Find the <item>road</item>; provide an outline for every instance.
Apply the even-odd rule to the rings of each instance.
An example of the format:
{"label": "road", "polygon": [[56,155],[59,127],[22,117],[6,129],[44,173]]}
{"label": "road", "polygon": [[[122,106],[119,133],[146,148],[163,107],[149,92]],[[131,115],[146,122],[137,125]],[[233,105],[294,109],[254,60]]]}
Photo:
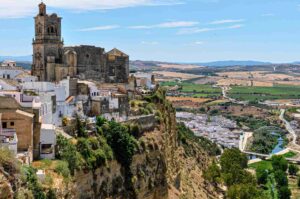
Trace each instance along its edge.
{"label": "road", "polygon": [[248,104],[248,101],[239,101],[235,99],[228,97],[227,94],[228,91],[232,89],[228,86],[221,86],[223,98],[226,99],[227,99],[232,102],[237,104],[246,105]]}
{"label": "road", "polygon": [[296,142],[297,138],[297,136],[294,130],[291,126],[289,122],[284,118],[285,110],[286,109],[282,109],[280,110],[281,112],[279,118],[280,120],[284,122],[286,129],[292,136],[293,137],[292,144],[298,146]]}

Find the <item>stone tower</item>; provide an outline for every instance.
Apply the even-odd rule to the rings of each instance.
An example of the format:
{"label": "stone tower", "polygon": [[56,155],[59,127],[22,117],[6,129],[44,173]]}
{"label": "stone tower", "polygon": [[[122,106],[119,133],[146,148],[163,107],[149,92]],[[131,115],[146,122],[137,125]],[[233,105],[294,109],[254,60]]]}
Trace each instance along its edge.
{"label": "stone tower", "polygon": [[53,81],[55,78],[55,66],[58,64],[62,64],[63,50],[63,42],[61,36],[61,17],[59,17],[55,14],[47,15],[46,5],[43,3],[39,3],[39,11],[38,15],[34,18],[35,20],[35,37],[33,40],[33,56],[32,75],[37,76],[40,81]]}

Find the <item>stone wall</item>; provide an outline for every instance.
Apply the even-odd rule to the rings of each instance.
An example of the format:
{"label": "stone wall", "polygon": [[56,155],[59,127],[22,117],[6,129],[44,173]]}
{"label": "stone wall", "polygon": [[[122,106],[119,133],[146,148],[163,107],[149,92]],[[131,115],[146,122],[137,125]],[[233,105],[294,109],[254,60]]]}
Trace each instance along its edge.
{"label": "stone wall", "polygon": [[104,49],[99,47],[83,45],[82,46],[68,47],[64,47],[64,52],[68,51],[72,51],[76,52],[77,56],[77,74],[83,79],[91,79],[95,80],[102,81],[105,75],[105,64]]}
{"label": "stone wall", "polygon": [[[145,115],[139,116],[132,118],[125,122],[127,124],[137,125],[139,127],[139,131],[144,133],[147,132],[153,131],[157,125],[157,123],[154,114],[150,114],[152,115]],[[140,136],[142,136],[141,134]]]}

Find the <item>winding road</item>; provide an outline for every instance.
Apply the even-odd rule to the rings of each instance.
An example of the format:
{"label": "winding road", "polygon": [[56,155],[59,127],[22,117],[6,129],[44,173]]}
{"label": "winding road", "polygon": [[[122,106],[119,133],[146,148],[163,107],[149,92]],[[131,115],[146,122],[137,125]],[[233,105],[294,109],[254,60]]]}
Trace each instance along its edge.
{"label": "winding road", "polygon": [[300,147],[296,142],[297,138],[297,136],[294,130],[288,121],[284,118],[285,110],[286,109],[281,109],[280,112],[281,112],[279,118],[280,120],[284,122],[286,129],[292,136],[293,137],[292,144],[296,146]]}
{"label": "winding road", "polygon": [[247,105],[248,103],[248,101],[239,101],[236,99],[231,98],[227,96],[227,92],[232,89],[228,86],[221,86],[223,98],[226,99],[228,99],[230,102],[242,105]]}

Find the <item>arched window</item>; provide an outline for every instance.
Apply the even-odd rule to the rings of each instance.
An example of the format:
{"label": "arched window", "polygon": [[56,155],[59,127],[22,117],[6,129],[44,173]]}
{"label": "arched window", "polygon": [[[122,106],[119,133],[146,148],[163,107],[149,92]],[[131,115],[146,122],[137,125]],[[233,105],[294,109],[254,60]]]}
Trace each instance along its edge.
{"label": "arched window", "polygon": [[48,34],[56,34],[56,28],[53,24],[51,27],[50,25],[47,29]]}

